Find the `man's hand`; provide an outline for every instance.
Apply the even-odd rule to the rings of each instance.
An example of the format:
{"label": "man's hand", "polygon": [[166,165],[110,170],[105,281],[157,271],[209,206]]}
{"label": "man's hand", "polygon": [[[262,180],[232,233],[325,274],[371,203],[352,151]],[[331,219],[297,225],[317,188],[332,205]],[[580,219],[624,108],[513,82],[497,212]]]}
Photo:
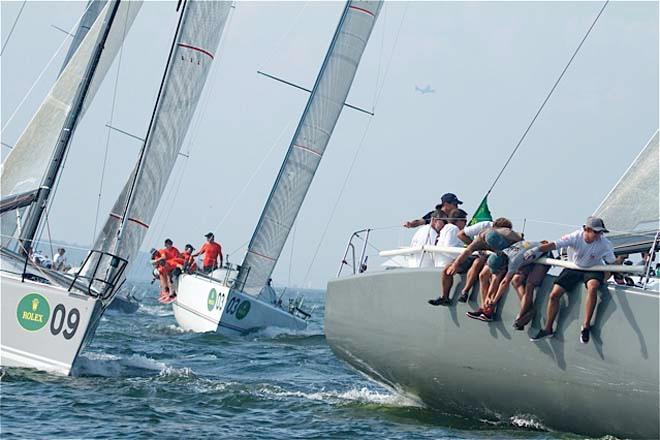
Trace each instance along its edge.
{"label": "man's hand", "polygon": [[446,273],[448,276],[452,276],[457,272],[457,268],[455,264],[453,262],[451,265],[447,267],[446,272]]}

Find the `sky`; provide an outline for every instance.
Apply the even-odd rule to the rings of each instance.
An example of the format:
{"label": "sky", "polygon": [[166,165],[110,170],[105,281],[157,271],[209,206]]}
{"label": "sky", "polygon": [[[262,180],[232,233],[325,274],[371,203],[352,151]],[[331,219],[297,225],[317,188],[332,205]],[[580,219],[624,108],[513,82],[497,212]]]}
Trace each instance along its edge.
{"label": "sky", "polygon": [[[602,2],[388,2],[381,11],[348,98],[348,103],[375,111],[373,118],[345,107],[273,277],[276,283],[321,288],[335,276],[351,232],[371,226],[370,264],[378,265],[376,250],[408,245],[413,234],[399,225],[431,210],[444,192],[456,192],[468,213],[473,213],[602,6]],[[239,2],[232,13],[202,98],[182,150],[189,155],[174,162],[170,180],[142,249],[160,245],[170,236],[181,249],[187,242],[200,246],[205,233],[213,230],[231,261],[240,263],[307,100],[306,93],[256,74],[258,69],[311,89],[344,5],[339,2]],[[509,217],[530,239],[553,239],[578,227],[594,211],[658,127],[658,2],[610,2],[489,198],[493,215]],[[138,156],[139,142],[104,127],[107,123],[140,137],[145,135],[176,24],[176,2],[145,2],[90,109],[78,126],[48,219],[53,238],[84,246],[92,241],[99,191],[101,195],[98,218],[101,225]],[[85,2],[28,1],[0,60],[2,142],[13,145],[55,80],[70,38],[52,26],[72,30],[84,9]],[[20,8],[20,1],[2,1],[0,7],[3,45]],[[414,88],[430,85],[436,92],[422,95]],[[107,142],[109,159],[102,171]]]}

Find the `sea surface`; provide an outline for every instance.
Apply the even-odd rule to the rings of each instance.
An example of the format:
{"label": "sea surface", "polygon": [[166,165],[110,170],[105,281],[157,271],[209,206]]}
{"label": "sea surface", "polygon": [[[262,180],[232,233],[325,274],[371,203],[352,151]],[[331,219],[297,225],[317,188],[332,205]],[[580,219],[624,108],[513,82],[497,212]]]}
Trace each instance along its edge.
{"label": "sea surface", "polygon": [[305,295],[305,304],[316,308],[307,331],[293,334],[277,329],[269,329],[245,336],[235,337],[185,332],[176,323],[170,306],[160,305],[156,300],[157,290],[147,284],[135,286],[144,296],[140,309],[133,315],[110,311],[103,316],[94,341],[82,354],[73,376],[65,377],[24,369],[2,369],[0,383],[0,434],[3,439],[140,438],[315,439],[377,438],[382,439],[532,439],[584,438],[570,434],[547,431],[542,425],[526,418],[481,420],[458,417],[429,409],[413,399],[399,395],[363,377],[337,359],[326,343],[323,332],[324,292],[287,289],[285,296]]}

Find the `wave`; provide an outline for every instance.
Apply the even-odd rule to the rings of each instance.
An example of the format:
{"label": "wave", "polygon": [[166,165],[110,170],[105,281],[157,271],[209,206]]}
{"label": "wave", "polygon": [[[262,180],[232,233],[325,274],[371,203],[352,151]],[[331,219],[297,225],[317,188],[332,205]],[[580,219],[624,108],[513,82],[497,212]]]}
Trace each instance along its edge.
{"label": "wave", "polygon": [[525,414],[523,415],[516,415],[512,416],[509,420],[510,424],[516,427],[521,428],[539,431],[545,431],[547,432],[552,431],[544,425],[540,420],[534,416],[529,414]]}
{"label": "wave", "polygon": [[160,377],[182,377],[189,378],[195,376],[192,370],[188,367],[180,368],[173,367],[163,362],[156,360],[144,355],[136,354],[125,357],[120,357],[105,353],[90,352],[80,355],[76,363],[72,372],[73,376],[127,377],[143,375],[145,371],[157,372]]}
{"label": "wave", "polygon": [[288,398],[292,397],[301,398],[338,405],[354,403],[367,404],[373,404],[394,407],[421,407],[420,403],[411,398],[395,393],[380,392],[366,387],[359,388],[355,388],[345,391],[327,391],[323,390],[315,392],[289,391],[267,387],[262,387],[260,391],[265,395]]}
{"label": "wave", "polygon": [[298,330],[289,328],[275,327],[267,327],[249,334],[250,336],[256,339],[278,339],[292,337],[304,338],[311,337],[324,337],[323,333],[319,333],[318,330],[315,330],[307,328],[302,330]]}
{"label": "wave", "polygon": [[167,305],[146,305],[141,303],[137,313],[142,313],[153,316],[158,317],[173,316],[173,311],[171,306]]}

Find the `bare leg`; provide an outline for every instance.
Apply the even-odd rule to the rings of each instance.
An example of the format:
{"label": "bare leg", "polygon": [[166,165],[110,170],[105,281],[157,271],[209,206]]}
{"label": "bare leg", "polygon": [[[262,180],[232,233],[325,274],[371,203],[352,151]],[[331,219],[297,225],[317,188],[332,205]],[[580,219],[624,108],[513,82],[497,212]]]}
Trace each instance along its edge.
{"label": "bare leg", "polygon": [[483,259],[479,257],[473,263],[467,273],[465,285],[462,290],[462,293],[469,294],[478,278],[480,272],[483,267],[484,263]]}
{"label": "bare leg", "polygon": [[589,328],[591,324],[592,317],[594,312],[597,300],[597,291],[600,285],[599,281],[594,279],[590,279],[587,283],[587,298],[585,304],[585,319],[583,325],[585,328]]}
{"label": "bare leg", "polygon": [[453,285],[453,275],[451,276],[447,275],[446,271],[446,267],[442,272],[442,298],[446,300],[449,296],[450,291]]}
{"label": "bare leg", "polygon": [[488,266],[484,266],[479,275],[480,288],[481,298],[481,306],[483,307],[487,298],[489,290],[491,276],[492,274]]}
{"label": "bare leg", "polygon": [[524,287],[524,292],[523,296],[521,300],[521,307],[520,316],[522,316],[530,310],[533,304],[533,300],[534,292],[536,286],[528,282]]}
{"label": "bare leg", "polygon": [[548,303],[547,310],[547,317],[545,329],[548,332],[552,332],[554,322],[556,318],[558,312],[559,306],[559,301],[561,297],[566,292],[559,284],[555,284],[552,289]]}
{"label": "bare leg", "polygon": [[512,279],[511,283],[515,290],[521,303],[521,307],[520,311],[514,320],[518,320],[523,314],[523,309],[522,304],[525,292],[524,287],[524,276],[520,274],[516,274]]}

